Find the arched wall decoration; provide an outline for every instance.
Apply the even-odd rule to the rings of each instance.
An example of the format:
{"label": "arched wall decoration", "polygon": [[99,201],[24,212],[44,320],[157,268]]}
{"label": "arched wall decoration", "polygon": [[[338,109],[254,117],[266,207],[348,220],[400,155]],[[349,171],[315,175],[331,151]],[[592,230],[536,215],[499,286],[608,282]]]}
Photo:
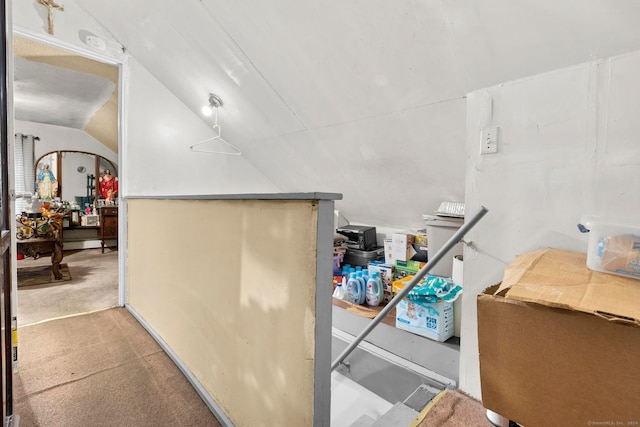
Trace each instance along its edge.
{"label": "arched wall decoration", "polygon": [[77,202],[81,208],[87,205],[93,205],[100,197],[98,179],[107,168],[114,177],[118,177],[117,167],[113,162],[97,154],[88,152],[69,150],[59,150],[46,153],[36,160],[34,170],[36,187],[34,191],[39,194],[39,176],[42,176],[45,168],[50,170],[56,182],[51,198],[59,197],[61,201]]}

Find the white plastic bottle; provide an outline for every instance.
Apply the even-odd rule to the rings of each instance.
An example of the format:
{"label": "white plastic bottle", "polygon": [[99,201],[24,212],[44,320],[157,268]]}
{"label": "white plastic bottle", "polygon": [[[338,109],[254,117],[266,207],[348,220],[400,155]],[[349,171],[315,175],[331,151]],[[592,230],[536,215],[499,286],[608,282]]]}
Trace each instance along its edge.
{"label": "white plastic bottle", "polygon": [[357,271],[357,276],[356,276],[360,283],[359,289],[358,296],[357,304],[361,304],[365,303],[366,297],[366,282],[363,275],[363,271],[362,270],[358,272]]}
{"label": "white plastic bottle", "polygon": [[344,290],[344,299],[350,302],[357,304],[359,299],[359,291],[360,283],[356,276],[356,272],[350,272],[346,287]]}
{"label": "white plastic bottle", "polygon": [[379,272],[373,272],[367,283],[366,292],[366,301],[369,306],[378,306],[382,300],[383,296],[383,291],[382,284],[381,280],[379,276]]}
{"label": "white plastic bottle", "polygon": [[340,299],[345,299],[345,294],[344,289],[341,282],[338,282],[335,289],[333,293],[333,297]]}

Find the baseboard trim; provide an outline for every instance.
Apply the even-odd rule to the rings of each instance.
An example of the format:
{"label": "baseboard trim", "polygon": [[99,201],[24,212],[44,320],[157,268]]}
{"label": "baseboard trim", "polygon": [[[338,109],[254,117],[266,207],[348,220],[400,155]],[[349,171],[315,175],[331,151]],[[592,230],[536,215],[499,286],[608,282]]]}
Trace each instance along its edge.
{"label": "baseboard trim", "polygon": [[124,306],[154,339],[171,359],[178,367],[192,385],[198,394],[218,420],[224,427],[236,427],[232,421],[209,394],[202,385],[184,364],[182,361],[168,345],[142,317],[128,303]]}

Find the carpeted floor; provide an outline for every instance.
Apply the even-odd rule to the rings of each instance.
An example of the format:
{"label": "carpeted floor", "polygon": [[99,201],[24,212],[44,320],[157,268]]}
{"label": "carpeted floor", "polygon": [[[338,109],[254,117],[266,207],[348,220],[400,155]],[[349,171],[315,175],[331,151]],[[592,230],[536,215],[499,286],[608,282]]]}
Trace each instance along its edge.
{"label": "carpeted floor", "polygon": [[422,411],[420,417],[411,427],[488,427],[492,426],[486,416],[486,410],[481,403],[467,395],[457,390],[445,390],[433,399],[431,403]]}
{"label": "carpeted floor", "polygon": [[[65,251],[62,263],[67,265],[71,280],[54,281],[43,284],[32,284],[28,286],[18,278],[18,326],[39,322],[55,318],[89,312],[118,305],[118,250],[106,248],[104,254],[98,249],[92,249]],[[27,258],[17,262],[18,270],[41,268],[50,272],[51,262],[50,256],[44,256],[37,259]]]}
{"label": "carpeted floor", "polygon": [[125,308],[114,308],[101,311],[20,327],[20,372],[14,376],[14,413],[20,416],[20,427],[51,427],[152,426],[220,426],[218,422],[184,376],[153,339]]}
{"label": "carpeted floor", "polygon": [[19,268],[17,272],[18,287],[32,286],[35,285],[58,284],[63,283],[61,282],[72,280],[71,276],[67,263],[60,264],[60,272],[62,275],[62,279],[55,279],[55,278],[50,265]]}

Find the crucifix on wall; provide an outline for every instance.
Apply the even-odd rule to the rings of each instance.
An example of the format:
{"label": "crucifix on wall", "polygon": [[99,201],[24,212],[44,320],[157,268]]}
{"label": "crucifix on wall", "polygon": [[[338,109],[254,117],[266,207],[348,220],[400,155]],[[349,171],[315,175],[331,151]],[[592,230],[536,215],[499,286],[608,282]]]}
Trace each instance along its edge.
{"label": "crucifix on wall", "polygon": [[53,11],[56,10],[64,11],[64,7],[61,5],[55,3],[54,0],[38,0],[38,3],[47,7],[48,11],[48,33],[52,35],[54,34],[53,29]]}

